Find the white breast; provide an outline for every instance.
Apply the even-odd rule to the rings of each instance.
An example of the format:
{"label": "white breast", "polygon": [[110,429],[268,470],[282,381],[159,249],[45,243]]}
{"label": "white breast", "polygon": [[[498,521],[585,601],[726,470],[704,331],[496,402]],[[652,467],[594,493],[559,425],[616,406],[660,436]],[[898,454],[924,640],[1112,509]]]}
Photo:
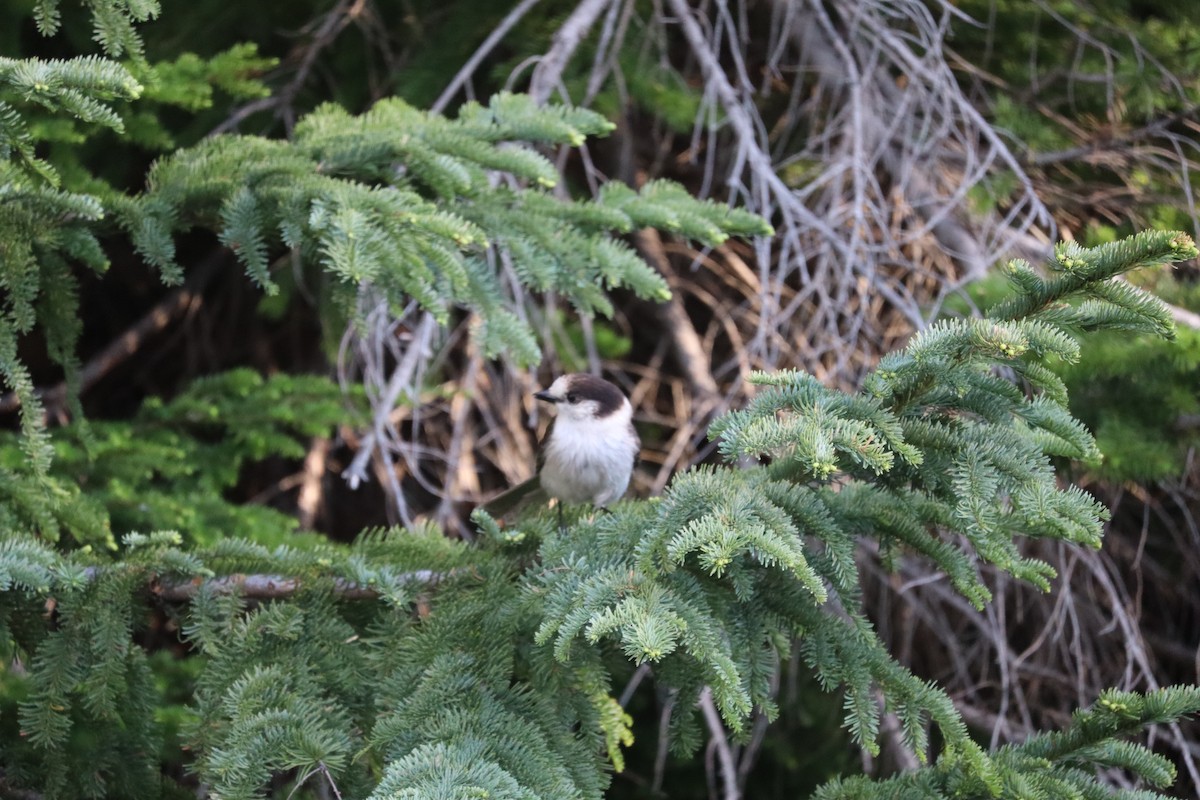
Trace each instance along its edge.
{"label": "white breast", "polygon": [[631,409],[627,402],[621,409],[605,418],[577,420],[561,413],[555,420],[553,431],[544,444],[544,461],[540,477],[543,490],[563,503],[589,502],[601,508],[621,497],[626,491],[639,444],[630,427]]}

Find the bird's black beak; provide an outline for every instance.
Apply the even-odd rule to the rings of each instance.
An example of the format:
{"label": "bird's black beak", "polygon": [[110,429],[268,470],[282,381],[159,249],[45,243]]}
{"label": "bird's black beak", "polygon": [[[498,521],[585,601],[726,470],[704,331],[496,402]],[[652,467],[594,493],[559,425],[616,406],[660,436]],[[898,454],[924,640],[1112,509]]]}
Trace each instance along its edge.
{"label": "bird's black beak", "polygon": [[533,397],[540,400],[552,403],[557,403],[558,399],[547,391],[544,390],[533,393]]}

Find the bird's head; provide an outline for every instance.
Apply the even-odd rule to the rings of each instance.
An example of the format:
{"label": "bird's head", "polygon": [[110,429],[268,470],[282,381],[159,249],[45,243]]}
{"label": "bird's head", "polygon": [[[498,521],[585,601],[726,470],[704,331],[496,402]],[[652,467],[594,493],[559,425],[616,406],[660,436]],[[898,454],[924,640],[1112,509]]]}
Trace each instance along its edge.
{"label": "bird's head", "polygon": [[628,408],[628,401],[619,388],[604,379],[584,373],[570,373],[557,378],[547,389],[535,393],[533,397],[556,405],[559,419],[583,422],[594,419],[605,419]]}

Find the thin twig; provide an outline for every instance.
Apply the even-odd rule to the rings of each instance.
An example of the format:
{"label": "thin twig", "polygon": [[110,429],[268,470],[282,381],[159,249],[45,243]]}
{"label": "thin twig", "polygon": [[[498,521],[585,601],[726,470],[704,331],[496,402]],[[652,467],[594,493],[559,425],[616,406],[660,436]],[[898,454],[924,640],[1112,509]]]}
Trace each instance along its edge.
{"label": "thin twig", "polygon": [[497,25],[456,74],[432,105],[430,109],[432,113],[443,113],[453,98],[467,81],[473,76],[480,63],[484,60],[508,33],[541,0],[523,0],[510,11]]}
{"label": "thin twig", "polygon": [[336,800],[342,800],[342,796],[328,769],[326,764],[322,761],[318,762],[319,771],[323,774],[335,796]]}
{"label": "thin twig", "polygon": [[290,135],[294,127],[297,115],[293,104],[297,95],[307,82],[321,52],[328,48],[347,25],[362,14],[366,5],[366,0],[339,0],[338,4],[325,15],[302,54],[299,64],[291,80],[279,91],[267,98],[261,98],[244,105],[210,132],[209,137],[235,130],[244,119],[254,113],[274,108],[276,116],[284,122],[286,131]]}
{"label": "thin twig", "polygon": [[414,404],[419,386],[418,376],[423,372],[422,366],[428,358],[430,346],[438,324],[431,313],[422,311],[403,354],[388,380],[382,396],[372,403],[374,418],[371,432],[364,437],[359,450],[352,462],[343,473],[343,477],[353,489],[367,479],[366,467],[373,455],[378,453],[385,463],[389,493],[405,525],[410,525],[412,520],[392,466],[391,452],[384,444],[394,439],[387,434],[395,429],[390,420],[390,414],[406,391]]}
{"label": "thin twig", "polygon": [[724,789],[724,800],[739,800],[740,794],[736,764],[720,715],[715,706],[710,687],[706,686],[701,692],[698,702],[710,734],[710,743],[715,747],[721,770]]}
{"label": "thin twig", "polygon": [[649,675],[651,670],[649,664],[643,663],[638,667],[630,678],[626,686],[619,697],[618,703],[623,708],[627,706],[643,679]]}
{"label": "thin twig", "polygon": [[671,690],[668,695],[660,714],[656,752],[651,790],[652,795],[659,795],[662,791],[670,743],[670,722],[678,695],[677,690]]}

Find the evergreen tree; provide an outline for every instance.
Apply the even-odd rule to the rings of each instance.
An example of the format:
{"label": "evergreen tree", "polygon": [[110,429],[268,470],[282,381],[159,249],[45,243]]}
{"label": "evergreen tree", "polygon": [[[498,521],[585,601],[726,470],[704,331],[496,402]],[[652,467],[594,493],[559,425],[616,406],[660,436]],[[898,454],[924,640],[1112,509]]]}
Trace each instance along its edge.
{"label": "evergreen tree", "polygon": [[[176,243],[192,229],[213,231],[266,296],[276,292],[293,257],[329,276],[328,305],[353,315],[353,298],[367,286],[396,308],[415,303],[439,323],[469,313],[479,351],[535,363],[540,343],[505,294],[497,251],[525,290],[556,293],[585,315],[612,310],[607,290],[623,286],[646,298],[664,299],[667,284],[614,235],[649,225],[706,244],[770,231],[759,217],[689,197],[678,185],[653,181],[637,192],[612,183],[593,201],[571,202],[548,193],[560,176],[534,145],[577,145],[611,127],[600,115],[505,93],[464,107],[453,121],[391,100],[357,116],[328,105],[301,119],[290,140],[218,135],[158,161],[144,191],[130,197],[108,186],[66,188],[56,166],[36,155],[33,108],[119,130],[115,103],[144,91],[133,70],[103,57],[64,61],[0,60],[0,277],[7,292],[0,316],[0,375],[22,405],[22,429],[0,461],[0,792],[56,798],[178,796],[188,793],[174,747],[187,747],[186,768],[212,797],[313,796],[366,797],[600,797],[623,762],[633,723],[615,689],[642,668],[671,699],[668,738],[676,753],[694,755],[706,729],[744,738],[751,713],[777,714],[770,684],[794,648],[821,686],[844,696],[847,729],[864,749],[877,751],[882,714],[892,714],[924,767],[880,781],[849,777],[825,785],[819,797],[1114,797],[1096,770],[1121,767],[1159,788],[1174,780],[1173,765],[1127,737],[1200,710],[1200,689],[1105,694],[1063,729],[988,752],[973,739],[945,692],[916,678],[889,657],[860,608],[855,548],[862,539],[929,559],[975,608],[992,600],[978,568],[985,563],[1048,591],[1054,570],[1020,551],[1021,539],[1054,539],[1096,547],[1106,510],[1081,490],[1059,485],[1050,457],[1098,458],[1093,436],[1066,410],[1066,389],[1051,367],[1078,358],[1080,336],[1098,328],[1171,335],[1170,319],[1156,298],[1116,279],[1122,272],[1196,257],[1185,234],[1153,231],[1095,248],[1061,245],[1045,277],[1019,261],[1008,270],[1015,293],[982,318],[939,322],[881,361],[856,394],[837,391],[798,371],[757,375],[758,396],[711,427],[726,463],[681,472],[660,498],[619,503],[608,515],[573,508],[566,528],[545,512],[503,529],[480,511],[477,542],[453,541],[432,525],[364,532],[348,545],[288,533],[280,521],[218,498],[245,460],[296,453],[297,441],[340,419],[337,396],[323,380],[237,372],[211,378],[168,402],[149,402],[130,422],[84,424],[77,399],[78,282],[71,265],[104,270],[101,237],[123,234],[168,283],[186,275]],[[50,431],[17,344],[36,331],[67,375],[75,426]],[[93,2],[95,36],[111,57],[143,58],[133,24],[158,13],[153,3]],[[39,4],[38,26],[56,29],[57,4]]]}
{"label": "evergreen tree", "polygon": [[1171,764],[1122,738],[1142,726],[1200,711],[1200,689],[1181,688],[1140,695],[1109,693],[1063,731],[988,753],[973,741],[947,696],[893,662],[858,609],[854,543],[862,536],[930,558],[977,607],[991,599],[976,570],[982,560],[1047,589],[1053,570],[1019,554],[1020,537],[1050,537],[1096,546],[1105,510],[1080,490],[1058,487],[1048,456],[1095,457],[1094,441],[1066,410],[1062,384],[1045,365],[1079,355],[1075,332],[1114,326],[1169,333],[1167,317],[1155,299],[1112,279],[1127,268],[1195,257],[1195,247],[1183,234],[1150,233],[1104,248],[1062,247],[1049,279],[1018,263],[1009,272],[1020,293],[984,318],[937,325],[880,364],[859,396],[836,392],[799,373],[760,376],[766,388],[750,406],[713,426],[728,459],[763,458],[762,466],[697,469],[679,476],[661,499],[621,503],[608,515],[578,510],[565,531],[548,512],[505,530],[478,513],[483,539],[473,546],[448,540],[435,529],[367,532],[352,545],[265,546],[230,537],[202,547],[181,547],[178,533],[127,534],[117,556],[90,549],[57,550],[30,528],[7,530],[2,550],[6,655],[27,664],[17,734],[6,741],[6,780],[61,796],[134,796],[157,779],[159,743],[150,657],[137,643],[148,607],[171,608],[201,663],[185,728],[197,773],[218,797],[261,797],[276,775],[297,783],[328,781],[346,796],[600,796],[630,737],[630,720],[613,698],[614,684],[634,664],[650,664],[657,683],[674,694],[670,743],[680,753],[694,752],[702,733],[697,710],[708,698],[736,736],[753,708],[774,714],[769,678],[795,643],[823,685],[845,691],[846,725],[863,747],[876,748],[881,710],[897,714],[907,743],[930,766],[878,783],[856,777],[827,785],[820,797],[1103,796],[1094,767],[1121,766],[1160,786],[1174,779]]}

